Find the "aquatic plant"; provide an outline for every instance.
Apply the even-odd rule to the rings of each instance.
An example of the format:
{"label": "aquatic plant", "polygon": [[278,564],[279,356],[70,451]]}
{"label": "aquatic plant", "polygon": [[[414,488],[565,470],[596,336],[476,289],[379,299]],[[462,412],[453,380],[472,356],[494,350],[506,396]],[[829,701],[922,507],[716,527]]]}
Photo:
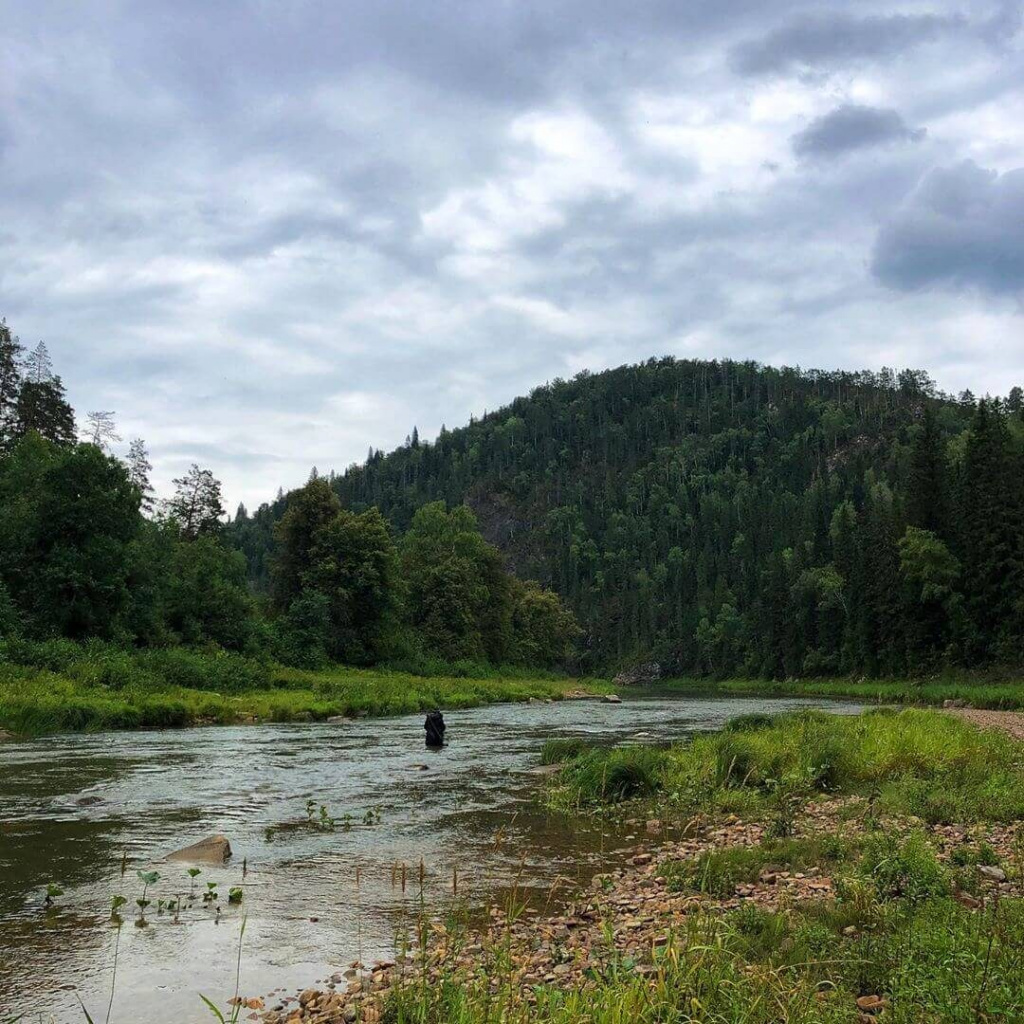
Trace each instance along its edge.
{"label": "aquatic plant", "polygon": [[186,870],[190,878],[190,899],[194,898],[195,886],[195,879],[202,873],[200,868],[193,867]]}
{"label": "aquatic plant", "polygon": [[111,900],[111,913],[110,917],[113,922],[120,924],[122,919],[119,913],[120,908],[127,904],[128,900],[122,895],[114,895]]}
{"label": "aquatic plant", "polygon": [[145,908],[151,905],[151,901],[147,899],[147,894],[149,887],[156,884],[159,880],[160,876],[158,872],[154,871],[147,871],[145,872],[140,870],[136,872],[138,877],[143,883],[143,888],[142,895],[135,900],[140,909],[140,915],[137,923],[141,926],[145,926]]}
{"label": "aquatic plant", "polygon": [[46,896],[44,902],[45,906],[50,907],[54,905],[56,899],[64,895],[64,891],[60,886],[55,883],[51,883],[47,885]]}
{"label": "aquatic plant", "polygon": [[202,898],[204,903],[208,903],[216,901],[219,897],[217,891],[218,884],[216,881],[206,882],[207,890],[203,894]]}
{"label": "aquatic plant", "polygon": [[242,902],[243,896],[243,888],[236,886],[229,889],[228,899],[230,904],[238,904]]}

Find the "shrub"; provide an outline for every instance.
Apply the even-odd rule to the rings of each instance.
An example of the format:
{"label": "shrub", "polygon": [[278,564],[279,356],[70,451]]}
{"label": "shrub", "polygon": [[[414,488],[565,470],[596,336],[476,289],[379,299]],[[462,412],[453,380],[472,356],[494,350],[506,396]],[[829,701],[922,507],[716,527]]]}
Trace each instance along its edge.
{"label": "shrub", "polygon": [[937,860],[933,850],[922,833],[916,832],[905,838],[889,834],[875,834],[866,842],[859,872],[871,882],[880,901],[887,902],[898,899],[919,900],[931,897],[948,895],[950,886],[947,874]]}

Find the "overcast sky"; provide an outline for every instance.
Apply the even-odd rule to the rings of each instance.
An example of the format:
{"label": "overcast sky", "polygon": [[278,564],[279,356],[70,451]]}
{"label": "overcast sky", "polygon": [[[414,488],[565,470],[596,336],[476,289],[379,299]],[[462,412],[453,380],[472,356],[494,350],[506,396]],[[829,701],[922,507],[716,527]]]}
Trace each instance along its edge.
{"label": "overcast sky", "polygon": [[44,338],[78,412],[115,409],[121,434],[148,440],[159,490],[194,460],[223,478],[228,499],[254,505],[309,475],[364,459],[367,447],[393,448],[416,425],[427,438],[553,378],[659,355],[744,358],[809,367],[925,367],[947,390],[1003,393],[1024,379],[1024,48],[1020,2],[806,3],[783,0],[391,0],[0,0],[0,313],[28,345]]}

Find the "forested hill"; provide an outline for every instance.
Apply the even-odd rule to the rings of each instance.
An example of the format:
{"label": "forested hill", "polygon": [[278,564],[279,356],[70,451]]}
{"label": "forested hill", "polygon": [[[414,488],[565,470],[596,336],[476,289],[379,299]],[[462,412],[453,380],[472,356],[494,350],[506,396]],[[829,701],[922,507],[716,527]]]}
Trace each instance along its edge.
{"label": "forested hill", "polygon": [[[583,664],[604,668],[651,656],[670,671],[779,675],[857,671],[875,674],[927,670],[941,663],[1020,662],[1024,616],[1020,388],[1002,403],[939,395],[924,372],[807,372],[742,363],[663,359],[552,383],[466,427],[441,433],[435,443],[410,442],[386,456],[379,452],[333,481],[343,505],[357,511],[376,505],[400,534],[420,505],[435,500],[469,504],[518,576],[550,585],[568,600],[585,631]],[[238,520],[231,529],[256,581],[264,580],[273,527],[284,500]]]}

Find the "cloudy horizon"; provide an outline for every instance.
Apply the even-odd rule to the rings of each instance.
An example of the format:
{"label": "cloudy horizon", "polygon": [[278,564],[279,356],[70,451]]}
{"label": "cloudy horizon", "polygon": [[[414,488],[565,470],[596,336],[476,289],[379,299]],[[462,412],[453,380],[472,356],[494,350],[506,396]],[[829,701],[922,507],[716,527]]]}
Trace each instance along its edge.
{"label": "cloudy horizon", "polygon": [[946,391],[1003,394],[1024,380],[1024,46],[1020,2],[709,2],[406,3],[94,1],[88,4],[0,2],[0,313],[27,346],[44,339],[82,425],[89,409],[115,409],[120,434],[147,439],[160,493],[193,461],[221,477],[229,503],[253,506],[305,481],[311,466],[341,471],[372,448],[393,449],[415,426],[427,438],[556,378],[659,356],[747,359],[816,368],[923,367]]}

